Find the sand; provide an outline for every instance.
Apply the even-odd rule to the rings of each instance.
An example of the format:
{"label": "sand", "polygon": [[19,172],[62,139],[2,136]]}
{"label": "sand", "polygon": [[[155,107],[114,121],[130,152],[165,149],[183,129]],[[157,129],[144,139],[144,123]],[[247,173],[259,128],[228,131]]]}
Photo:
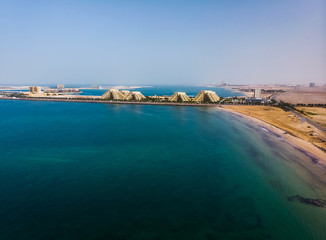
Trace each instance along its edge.
{"label": "sand", "polygon": [[290,91],[276,95],[275,98],[276,100],[285,102],[293,104],[326,104],[326,87],[301,87]]}
{"label": "sand", "polygon": [[318,124],[323,127],[326,128],[326,108],[318,107],[296,107],[296,108],[304,113],[306,117],[310,118],[310,119]]}
{"label": "sand", "polygon": [[[287,125],[283,125],[276,126],[268,121],[268,115],[263,115],[259,116],[258,114],[250,114],[246,113],[246,109],[238,109],[246,106],[240,106],[236,107],[230,106],[220,106],[218,109],[232,113],[244,117],[249,120],[281,136],[285,141],[293,146],[299,150],[303,152],[313,160],[313,162],[319,164],[322,168],[326,168],[326,152],[325,152],[318,148],[314,142],[310,142],[307,140],[303,139],[298,136],[294,134],[289,134],[289,129],[285,127]],[[292,113],[285,112],[289,115]],[[261,107],[259,106],[253,106],[256,107]],[[278,112],[278,108],[276,111]]]}

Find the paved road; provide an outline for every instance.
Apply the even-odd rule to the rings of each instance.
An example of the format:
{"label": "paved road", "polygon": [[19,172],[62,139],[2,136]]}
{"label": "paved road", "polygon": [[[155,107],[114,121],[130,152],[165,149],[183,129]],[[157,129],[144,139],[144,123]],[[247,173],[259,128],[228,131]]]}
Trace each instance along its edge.
{"label": "paved road", "polygon": [[[326,133],[326,129],[321,126],[313,121],[309,118],[308,118],[300,113],[289,107],[285,107],[286,109],[297,116],[301,118],[301,122],[303,118],[305,122],[306,120],[307,122],[308,123],[321,131],[325,133]],[[274,98],[276,97],[274,96],[271,98],[273,99],[278,103],[280,104],[280,101]]]}
{"label": "paved road", "polygon": [[[300,113],[289,107],[287,107],[285,106],[286,109],[297,116],[301,118],[301,122],[303,120],[308,122],[311,125],[315,127],[321,131],[325,133],[326,133],[326,129],[316,123],[309,118],[308,118]],[[273,98],[276,102],[280,103],[280,101],[279,101],[273,97]]]}
{"label": "paved road", "polygon": [[326,129],[316,123],[309,118],[306,117],[300,113],[288,107],[286,107],[289,111],[302,119],[303,119],[309,123],[311,125],[315,127],[325,133],[326,133]]}
{"label": "paved road", "polygon": [[227,99],[225,98],[223,99],[219,102],[219,105],[221,105],[221,103],[222,103]]}

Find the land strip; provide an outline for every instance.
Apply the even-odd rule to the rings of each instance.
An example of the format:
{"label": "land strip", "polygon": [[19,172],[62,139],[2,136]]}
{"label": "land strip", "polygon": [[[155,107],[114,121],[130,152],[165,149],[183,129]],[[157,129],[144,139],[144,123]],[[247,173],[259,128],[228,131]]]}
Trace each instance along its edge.
{"label": "land strip", "polygon": [[307,118],[319,125],[325,129],[326,127],[326,108],[318,107],[295,107],[295,109],[306,116],[306,118]]}
{"label": "land strip", "polygon": [[284,111],[280,108],[267,106],[220,106],[220,109],[245,117],[274,132],[281,136],[282,138],[295,147],[304,152],[313,159],[318,159],[318,161],[325,169],[326,163],[326,134],[308,123],[307,121],[301,121],[300,117],[289,112]]}
{"label": "land strip", "polygon": [[18,98],[6,97],[2,97],[0,100],[15,100],[32,101],[36,101],[57,102],[65,102],[86,103],[95,103],[116,104],[120,104],[141,105],[160,105],[181,106],[191,106],[212,107],[216,107],[217,105],[218,104],[201,103],[197,103],[177,102],[155,102],[135,101],[119,101],[92,99],[75,99],[71,98],[67,99],[63,98]]}
{"label": "land strip", "polygon": [[278,94],[273,98],[277,101],[281,101],[286,103],[295,104],[307,104],[305,105],[312,104],[326,104],[326,87],[301,87],[282,93]]}

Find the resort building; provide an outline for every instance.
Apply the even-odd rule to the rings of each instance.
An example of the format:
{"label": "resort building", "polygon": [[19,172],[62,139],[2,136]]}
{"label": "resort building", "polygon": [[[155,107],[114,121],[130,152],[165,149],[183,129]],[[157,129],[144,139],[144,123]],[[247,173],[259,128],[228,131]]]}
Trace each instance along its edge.
{"label": "resort building", "polygon": [[125,98],[125,97],[119,90],[115,89],[110,89],[102,95],[101,99],[118,100],[124,100]]}
{"label": "resort building", "polygon": [[61,93],[59,94],[68,93],[80,93],[81,91],[79,89],[75,88],[69,88],[57,89],[52,88],[48,89],[44,89],[44,93]]}
{"label": "resort building", "polygon": [[30,93],[34,94],[38,94],[41,93],[41,87],[37,86],[31,86],[30,89]]}
{"label": "resort building", "polygon": [[[126,94],[124,100],[128,100],[139,101],[146,99],[146,98],[141,92],[137,91],[129,92],[131,91],[120,91],[122,92],[126,92],[122,94]],[[128,92],[130,93],[127,93]]]}
{"label": "resort building", "polygon": [[120,92],[126,97],[130,95],[132,93],[128,90],[121,90]]}
{"label": "resort building", "polygon": [[168,101],[169,97],[170,96],[165,95],[161,96],[153,95],[155,96],[148,96],[149,99],[153,101],[157,101],[161,102]]}
{"label": "resort building", "polygon": [[194,99],[195,102],[207,103],[211,103],[218,102],[220,98],[217,95],[214,91],[208,90],[201,90]]}
{"label": "resort building", "polygon": [[168,100],[168,101],[179,102],[188,102],[192,100],[187,96],[185,92],[175,92]]}

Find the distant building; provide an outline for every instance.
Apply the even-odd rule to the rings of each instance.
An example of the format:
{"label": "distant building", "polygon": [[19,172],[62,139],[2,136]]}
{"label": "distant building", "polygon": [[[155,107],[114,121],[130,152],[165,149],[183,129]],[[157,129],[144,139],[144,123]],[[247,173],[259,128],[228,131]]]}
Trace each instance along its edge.
{"label": "distant building", "polygon": [[254,94],[254,98],[261,98],[261,89],[255,89]]}
{"label": "distant building", "polygon": [[312,83],[309,83],[309,87],[315,87],[315,83],[314,82],[310,82]]}
{"label": "distant building", "polygon": [[125,99],[125,95],[118,90],[116,89],[109,89],[108,91],[104,93],[101,97],[101,99],[116,100],[123,100]]}
{"label": "distant building", "polygon": [[99,85],[92,85],[91,88],[94,89],[101,89],[103,88]]}
{"label": "distant building", "polygon": [[60,84],[56,85],[56,88],[59,89],[64,89],[64,84]]}
{"label": "distant building", "polygon": [[185,92],[176,92],[167,100],[175,102],[188,102],[192,100],[187,96]]}
{"label": "distant building", "polygon": [[149,99],[156,101],[167,101],[169,98],[170,97],[166,95],[160,96],[155,95],[153,96],[148,96]]}
{"label": "distant building", "polygon": [[30,93],[37,94],[37,93],[41,93],[41,87],[37,86],[30,86]]}
{"label": "distant building", "polygon": [[245,102],[248,103],[262,103],[263,102],[262,98],[249,97],[245,99]]}
{"label": "distant building", "polygon": [[137,91],[133,91],[131,92],[129,93],[131,94],[127,94],[124,100],[129,100],[140,101],[146,99],[146,98],[141,92]]}
{"label": "distant building", "polygon": [[122,90],[120,91],[124,96],[123,100],[131,101],[129,100],[140,101],[146,99],[146,98],[141,92],[137,91],[131,91],[133,92],[126,90]]}
{"label": "distant building", "polygon": [[202,90],[204,91],[200,91],[194,99],[195,102],[210,103],[218,102],[220,98],[217,95],[214,91],[206,90]]}
{"label": "distant building", "polygon": [[44,89],[44,93],[57,93],[60,91],[57,89]]}
{"label": "distant building", "polygon": [[137,91],[129,92],[131,91],[125,90],[120,91],[116,89],[110,89],[102,95],[101,99],[114,100],[128,100],[140,101],[146,99],[146,98],[141,92]]}
{"label": "distant building", "polygon": [[271,100],[267,98],[259,98],[249,97],[245,99],[245,102],[248,103],[257,103],[266,104],[271,103]]}
{"label": "distant building", "polygon": [[51,88],[49,89],[44,89],[44,93],[80,93],[81,91],[79,89],[75,88],[71,88],[55,89]]}
{"label": "distant building", "polygon": [[228,86],[228,83],[223,81],[221,82],[221,86]]}
{"label": "distant building", "polygon": [[132,93],[128,90],[123,90],[119,91],[124,95],[125,98],[131,94]]}

